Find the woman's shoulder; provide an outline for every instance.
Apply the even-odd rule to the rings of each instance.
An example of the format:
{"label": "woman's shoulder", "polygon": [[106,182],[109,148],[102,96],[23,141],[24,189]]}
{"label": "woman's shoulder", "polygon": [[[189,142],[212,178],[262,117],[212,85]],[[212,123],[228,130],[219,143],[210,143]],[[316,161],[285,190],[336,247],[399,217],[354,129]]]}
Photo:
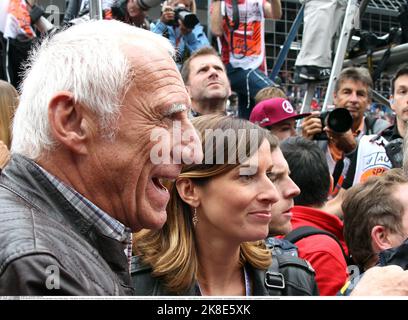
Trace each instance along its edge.
{"label": "woman's shoulder", "polygon": [[[257,295],[284,296],[310,296],[319,295],[315,278],[315,272],[311,265],[305,260],[291,255],[283,254],[281,255],[272,255],[272,262],[268,270],[264,270],[254,269],[254,280],[257,280],[258,284],[254,284],[257,289],[253,294]],[[263,288],[261,289],[260,284]]]}

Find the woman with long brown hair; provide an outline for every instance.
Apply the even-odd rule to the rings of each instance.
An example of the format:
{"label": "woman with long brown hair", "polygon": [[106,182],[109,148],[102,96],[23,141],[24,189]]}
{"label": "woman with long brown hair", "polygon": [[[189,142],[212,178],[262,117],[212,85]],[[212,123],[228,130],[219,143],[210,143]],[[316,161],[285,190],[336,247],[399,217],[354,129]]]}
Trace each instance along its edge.
{"label": "woman with long brown hair", "polygon": [[11,132],[10,128],[13,115],[18,103],[18,94],[16,90],[12,85],[5,81],[0,80],[0,171],[5,165],[9,159],[9,150],[11,143]]}
{"label": "woman with long brown hair", "polygon": [[272,152],[279,152],[277,139],[265,130],[245,120],[216,115],[200,116],[192,121],[202,137],[205,158],[202,164],[185,165],[171,189],[171,197],[167,211],[167,222],[161,230],[144,230],[134,235],[134,251],[138,257],[134,260],[132,276],[137,295],[269,295],[264,283],[265,272],[271,263],[271,254],[262,240],[268,235],[268,226],[272,213],[272,206],[278,199],[278,192],[273,182],[274,178],[272,158]]}

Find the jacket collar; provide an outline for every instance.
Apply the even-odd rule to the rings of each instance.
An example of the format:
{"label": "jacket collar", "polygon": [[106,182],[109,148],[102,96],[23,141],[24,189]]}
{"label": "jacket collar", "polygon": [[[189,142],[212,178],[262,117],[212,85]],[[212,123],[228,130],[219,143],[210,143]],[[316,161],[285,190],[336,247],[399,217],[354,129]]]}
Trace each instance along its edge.
{"label": "jacket collar", "polygon": [[76,230],[83,235],[88,235],[92,228],[92,224],[81,216],[74,208],[52,184],[38,166],[31,160],[19,154],[13,154],[9,163],[2,173],[1,179],[1,183],[14,193],[18,195],[42,212],[46,214],[53,212],[58,220],[67,219]]}
{"label": "jacket collar", "polygon": [[129,275],[127,258],[124,252],[122,243],[113,239],[107,237],[97,232],[96,228],[76,210],[54,186],[46,177],[40,168],[31,160],[19,154],[13,154],[10,161],[1,173],[0,180],[0,184],[13,193],[22,198],[45,215],[73,228],[78,233],[94,247],[109,265],[112,270],[119,276],[124,287],[130,287],[130,275]]}

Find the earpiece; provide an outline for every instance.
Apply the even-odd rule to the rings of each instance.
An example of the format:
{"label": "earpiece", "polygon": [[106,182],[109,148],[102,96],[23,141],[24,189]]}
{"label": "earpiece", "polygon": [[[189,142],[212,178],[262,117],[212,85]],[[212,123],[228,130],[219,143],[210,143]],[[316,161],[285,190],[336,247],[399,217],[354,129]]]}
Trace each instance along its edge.
{"label": "earpiece", "polygon": [[394,99],[390,99],[390,104],[394,104]]}

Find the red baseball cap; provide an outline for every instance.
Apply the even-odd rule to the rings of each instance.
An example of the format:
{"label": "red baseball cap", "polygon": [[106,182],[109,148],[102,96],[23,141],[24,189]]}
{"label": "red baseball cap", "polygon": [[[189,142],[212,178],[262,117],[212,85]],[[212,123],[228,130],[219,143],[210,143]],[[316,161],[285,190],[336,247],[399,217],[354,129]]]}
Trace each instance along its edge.
{"label": "red baseball cap", "polygon": [[281,98],[272,98],[259,102],[252,110],[250,116],[250,121],[257,124],[262,127],[266,127],[280,122],[287,119],[297,119],[304,118],[312,113],[307,113],[297,114],[296,110],[287,99]]}

